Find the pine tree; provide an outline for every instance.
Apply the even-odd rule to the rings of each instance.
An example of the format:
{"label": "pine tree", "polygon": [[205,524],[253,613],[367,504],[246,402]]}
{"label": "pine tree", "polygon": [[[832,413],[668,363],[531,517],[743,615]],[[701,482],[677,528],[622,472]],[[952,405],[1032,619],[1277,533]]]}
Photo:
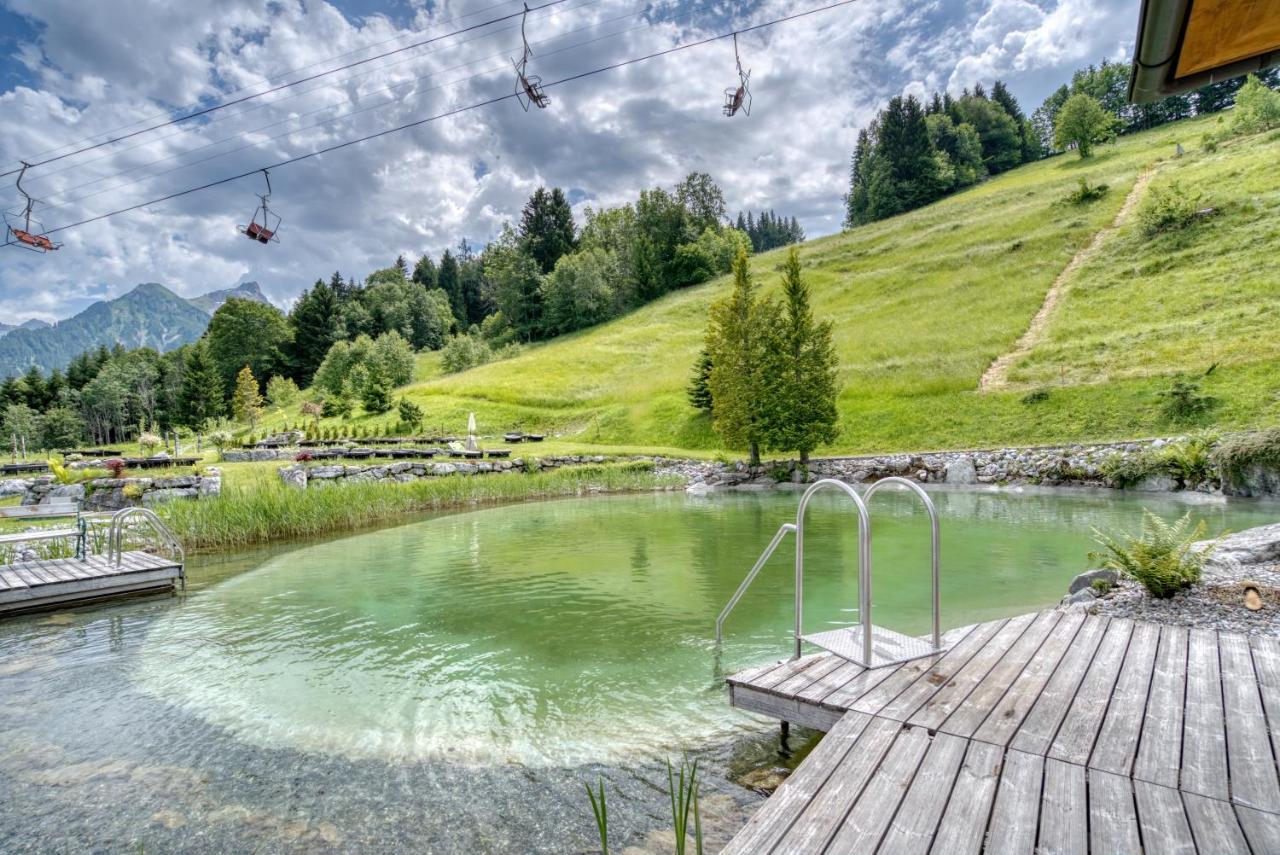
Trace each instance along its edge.
{"label": "pine tree", "polygon": [[560,257],[572,251],[576,244],[576,229],[571,209],[562,190],[558,187],[548,191],[543,187],[539,187],[523,208],[519,232],[524,251],[537,262],[541,273],[546,274],[552,270]]}
{"label": "pine tree", "polygon": [[208,355],[207,348],[203,340],[199,340],[189,348],[178,401],[178,414],[182,424],[196,430],[202,430],[210,421],[223,415],[223,398],[221,382],[217,370]]}
{"label": "pine tree", "polygon": [[413,282],[420,285],[429,290],[437,287],[438,271],[434,260],[428,255],[424,254],[415,265],[411,277]]}
{"label": "pine tree", "polygon": [[810,451],[820,445],[833,442],[837,436],[838,358],[833,342],[831,321],[815,322],[810,302],[810,291],[802,276],[798,252],[794,247],[790,251],[784,268],[782,313],[777,334],[769,339],[770,348],[765,354],[762,374],[765,385],[761,431],[762,442],[769,450],[798,450],[801,463],[808,463]]}
{"label": "pine tree", "polygon": [[749,448],[751,466],[758,466],[760,461],[761,423],[765,406],[764,357],[771,347],[769,339],[778,322],[777,305],[771,301],[758,299],[750,275],[746,250],[741,247],[733,263],[734,287],[729,297],[714,304],[711,310],[706,345],[712,366],[709,383],[713,402],[713,426],[729,448]]}
{"label": "pine tree", "polygon": [[700,353],[694,368],[693,376],[687,393],[689,402],[695,409],[710,414],[713,409],[713,402],[710,385],[712,366],[711,357],[705,346]]}
{"label": "pine tree", "polygon": [[259,386],[249,366],[245,365],[238,373],[232,398],[232,411],[235,418],[239,421],[249,423],[251,430],[255,428],[257,419],[261,416],[263,400],[259,390]]}

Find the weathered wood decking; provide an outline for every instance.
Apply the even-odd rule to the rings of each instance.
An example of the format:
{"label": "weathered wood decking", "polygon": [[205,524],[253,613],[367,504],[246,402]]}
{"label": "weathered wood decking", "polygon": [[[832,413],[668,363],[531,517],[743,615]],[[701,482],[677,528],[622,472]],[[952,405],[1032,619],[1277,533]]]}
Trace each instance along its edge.
{"label": "weathered wood decking", "polygon": [[40,560],[0,566],[0,614],[48,608],[66,604],[173,588],[182,571],[182,565],[170,558],[139,551],[122,553],[120,564],[104,555],[92,555],[82,561],[74,558]]}
{"label": "weathered wood decking", "polygon": [[728,846],[725,852],[952,853],[1126,853],[1131,852],[1280,853],[1280,641],[1050,610],[982,624],[955,633],[946,654],[870,671],[826,653],[744,671],[728,679],[733,705],[830,732]]}

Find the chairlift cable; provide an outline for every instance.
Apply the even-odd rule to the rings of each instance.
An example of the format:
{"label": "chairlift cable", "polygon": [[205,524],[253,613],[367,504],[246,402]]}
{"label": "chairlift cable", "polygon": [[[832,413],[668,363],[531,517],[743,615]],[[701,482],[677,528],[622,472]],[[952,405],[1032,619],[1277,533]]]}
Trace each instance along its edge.
{"label": "chairlift cable", "polygon": [[[45,180],[88,165],[116,157],[131,151],[191,133],[199,133],[201,126],[186,125],[170,133],[154,139],[144,140],[114,151],[104,153],[96,157],[67,165],[55,170],[45,172],[36,180]],[[71,187],[50,198],[57,198],[103,180],[136,171],[150,165],[197,151],[263,129],[273,127],[281,122],[273,122],[255,129],[236,133],[186,151],[169,155],[148,163],[133,167]],[[270,101],[257,103],[230,115],[232,117],[242,117],[253,111],[280,105],[288,101],[324,90],[326,86],[322,85]],[[413,56],[332,81],[332,85],[343,84],[387,70],[408,62],[415,62],[433,54],[437,51],[429,51],[420,56]],[[436,50],[448,50],[508,32],[518,28],[513,25],[489,33],[462,40],[452,45],[442,46]],[[605,0],[585,0],[577,5],[554,13],[573,11],[597,4]],[[405,81],[367,94],[378,94],[413,81]],[[327,106],[300,115],[310,115],[336,105],[326,105]],[[564,35],[592,28],[586,27],[570,31]],[[451,70],[471,63],[465,63],[445,70]],[[420,80],[429,75],[414,78]],[[494,56],[505,56],[504,52]]]}
{"label": "chairlift cable", "polygon": [[[501,0],[501,1],[452,18],[433,22],[428,26],[413,30],[385,40],[368,44],[339,54],[329,56],[307,64],[275,73],[264,78],[265,82],[271,82],[305,70],[348,57],[361,52],[379,47],[484,13],[520,0]],[[58,146],[31,154],[33,159],[106,135],[112,134],[145,123],[171,117],[176,110],[159,113],[80,138]],[[223,97],[228,97],[249,88],[251,84],[247,84],[219,94]],[[188,109],[196,109],[196,105],[191,105]]]}
{"label": "chairlift cable", "polygon": [[[49,158],[28,164],[28,168],[35,168],[144,134],[148,132],[210,114],[238,104],[383,58],[410,50],[525,15],[530,11],[537,11],[561,4],[569,0],[549,0],[538,6],[525,8],[518,12],[491,19],[370,57],[352,62],[328,71],[321,72],[248,95],[192,112],[182,116]],[[14,169],[0,174],[0,178],[15,174],[21,170]]]}
{"label": "chairlift cable", "polygon": [[[335,121],[390,106],[399,102],[390,100],[341,113],[308,125],[167,169],[148,174],[83,195],[67,197],[78,190],[210,148],[340,106],[336,104],[329,104],[240,132],[75,185],[40,201],[44,210],[54,210],[113,191],[129,187],[146,180],[159,177],[325,125]],[[370,97],[386,93],[491,59],[508,56],[509,51],[501,51],[435,71],[368,93],[361,97]],[[653,8],[653,4],[647,4],[643,9],[572,30],[535,43],[545,45],[585,31],[645,14]],[[647,23],[635,26],[571,44],[545,53],[545,58],[647,28]],[[415,92],[419,95],[462,84],[505,69],[506,65],[496,66],[474,74]],[[673,17],[673,21],[692,16],[700,10],[695,8]],[[74,165],[43,175],[48,178],[79,166]],[[584,8],[602,0],[590,0],[572,9]],[[153,143],[145,142],[125,149],[126,151]],[[670,0],[666,5],[675,6],[680,0]],[[104,159],[115,155],[106,154],[97,159]],[[271,106],[277,102],[258,106]],[[172,136],[188,132],[184,130]]]}
{"label": "chairlift cable", "polygon": [[[146,201],[66,224],[47,231],[46,235],[62,232],[233,182],[269,169],[276,169],[376,139],[516,98],[516,92],[511,92],[360,137],[338,143],[304,154],[285,159],[264,167],[259,167]],[[724,33],[718,34],[568,76],[543,84],[544,88],[560,86],[633,65],[664,57],[726,39],[738,34],[759,31],[781,24],[853,4],[860,0],[835,0],[837,1]]]}

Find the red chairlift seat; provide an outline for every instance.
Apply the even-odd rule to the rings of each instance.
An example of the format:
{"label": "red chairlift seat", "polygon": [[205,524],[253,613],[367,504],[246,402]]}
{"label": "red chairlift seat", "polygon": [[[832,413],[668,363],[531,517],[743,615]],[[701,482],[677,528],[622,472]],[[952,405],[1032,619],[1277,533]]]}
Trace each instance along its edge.
{"label": "red chairlift seat", "polygon": [[21,229],[11,229],[12,233],[15,239],[21,243],[43,252],[58,250],[60,245],[56,245],[46,236],[42,234],[34,234]]}
{"label": "red chairlift seat", "polygon": [[738,88],[729,88],[725,90],[725,101],[723,112],[726,117],[732,117],[742,108],[745,95],[745,87],[740,85]]}
{"label": "red chairlift seat", "polygon": [[267,186],[267,193],[259,196],[260,201],[248,225],[237,226],[237,230],[248,238],[263,244],[274,242],[279,242],[278,232],[282,219],[269,209],[268,202],[271,192],[271,187],[268,170],[262,170]]}

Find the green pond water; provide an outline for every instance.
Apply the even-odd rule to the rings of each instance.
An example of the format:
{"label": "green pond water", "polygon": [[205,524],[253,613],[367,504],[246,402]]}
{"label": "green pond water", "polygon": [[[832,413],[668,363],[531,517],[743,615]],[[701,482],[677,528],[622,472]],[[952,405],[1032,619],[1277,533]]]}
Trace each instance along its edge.
{"label": "green pond water", "polygon": [[[589,845],[591,822],[580,782],[602,774],[616,787],[616,833],[635,842],[663,824],[663,759],[686,752],[705,755],[711,791],[740,808],[757,798],[730,783],[731,771],[774,752],[764,721],[728,709],[722,674],[789,654],[793,590],[791,541],[780,549],[728,621],[723,647],[713,643],[715,617],[780,524],[793,518],[796,495],[729,494],[701,498],[667,493],[511,505],[442,516],[316,544],[192,562],[188,594],[0,622],[0,851],[132,847],[277,850],[354,849],[404,845],[434,851],[567,851]],[[1070,577],[1085,568],[1093,528],[1136,528],[1144,506],[1172,520],[1189,510],[1216,531],[1275,522],[1278,506],[1097,494],[997,491],[933,492],[942,519],[943,628],[1045,607],[1060,598]],[[876,622],[918,634],[930,628],[927,524],[915,499],[885,491],[873,503]],[[806,631],[856,622],[856,528],[848,505],[834,494],[814,500],[806,536]]]}

